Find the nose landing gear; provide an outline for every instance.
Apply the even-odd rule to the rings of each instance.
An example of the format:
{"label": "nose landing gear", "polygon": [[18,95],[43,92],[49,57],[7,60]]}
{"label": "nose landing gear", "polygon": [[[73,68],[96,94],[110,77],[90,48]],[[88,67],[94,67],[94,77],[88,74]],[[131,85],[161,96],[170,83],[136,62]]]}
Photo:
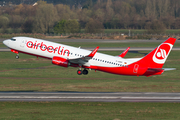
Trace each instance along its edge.
{"label": "nose landing gear", "polygon": [[17,59],[19,59],[19,54],[18,54],[14,57]]}
{"label": "nose landing gear", "polygon": [[11,52],[18,54],[14,57],[17,59],[19,59],[19,52],[15,50],[11,49]]}

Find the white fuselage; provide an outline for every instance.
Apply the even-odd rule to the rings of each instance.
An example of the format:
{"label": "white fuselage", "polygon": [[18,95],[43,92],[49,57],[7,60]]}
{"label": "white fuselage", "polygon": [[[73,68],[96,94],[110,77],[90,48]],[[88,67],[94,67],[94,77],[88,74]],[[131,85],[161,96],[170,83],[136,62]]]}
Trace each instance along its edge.
{"label": "white fuselage", "polygon": [[[68,46],[69,45],[60,44],[44,40],[34,38],[24,37],[15,37],[13,38],[15,41],[9,39],[5,44],[10,48],[24,53],[30,54],[47,58],[51,59],[55,56],[58,56],[67,59],[75,59],[80,58],[84,56],[88,55],[92,52],[91,51],[74,47]],[[97,52],[94,57],[87,62],[81,61],[79,61],[79,64],[86,66],[90,66],[91,65],[95,66],[112,67],[117,67],[126,66],[140,59],[124,59],[120,57],[108,55],[100,53]]]}

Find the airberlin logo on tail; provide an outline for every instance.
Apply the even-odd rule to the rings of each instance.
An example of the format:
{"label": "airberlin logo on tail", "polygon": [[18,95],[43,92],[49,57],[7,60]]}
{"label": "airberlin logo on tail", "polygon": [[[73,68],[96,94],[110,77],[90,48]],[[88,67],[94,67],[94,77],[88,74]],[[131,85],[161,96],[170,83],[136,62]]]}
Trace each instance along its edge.
{"label": "airberlin logo on tail", "polygon": [[173,45],[172,45],[168,43],[164,43],[159,46],[154,54],[153,59],[154,62],[159,64],[163,64],[165,62],[168,55]]}
{"label": "airberlin logo on tail", "polygon": [[159,52],[157,52],[156,57],[156,58],[161,59],[165,59],[167,56],[166,50],[162,49],[161,48]]}

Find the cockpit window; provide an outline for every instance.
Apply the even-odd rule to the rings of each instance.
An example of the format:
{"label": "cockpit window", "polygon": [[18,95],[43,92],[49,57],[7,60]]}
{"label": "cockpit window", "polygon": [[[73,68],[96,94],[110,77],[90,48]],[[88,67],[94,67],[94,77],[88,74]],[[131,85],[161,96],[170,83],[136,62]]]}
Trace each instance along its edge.
{"label": "cockpit window", "polygon": [[11,39],[12,41],[16,41],[16,39],[12,38]]}

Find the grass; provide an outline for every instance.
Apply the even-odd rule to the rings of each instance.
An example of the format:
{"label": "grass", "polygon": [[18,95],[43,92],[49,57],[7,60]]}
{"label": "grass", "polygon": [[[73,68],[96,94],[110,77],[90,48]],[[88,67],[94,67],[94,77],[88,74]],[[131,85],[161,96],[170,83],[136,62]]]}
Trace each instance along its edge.
{"label": "grass", "polygon": [[[129,29],[104,29],[104,33],[120,33],[129,34]],[[146,30],[144,29],[130,29],[131,35],[132,33],[135,34],[142,34],[146,32]],[[180,33],[180,29],[166,29],[166,34],[179,34]],[[81,33],[84,33],[84,29],[81,29]]]}
{"label": "grass", "polygon": [[1,113],[0,119],[15,119],[22,120],[41,119],[45,120],[45,119],[72,120],[131,120],[129,119],[138,120],[161,120],[159,119],[175,120],[180,119],[180,104],[178,103],[121,103],[110,103],[90,102],[1,102],[0,105],[0,110],[1,108],[0,115]]}
{"label": "grass", "polygon": [[[107,33],[122,33],[129,34],[129,29],[105,29],[104,32]],[[144,29],[130,29],[130,33],[133,34],[141,34],[146,33],[146,30]],[[180,33],[180,29],[166,29],[166,33],[165,31],[166,34],[172,34],[170,35],[175,34],[179,34]]]}
{"label": "grass", "polygon": [[[15,54],[10,52],[0,52],[0,85],[1,91],[29,91],[27,90],[34,91],[71,91],[94,92],[180,92],[180,78],[179,74],[180,66],[179,64],[180,56],[176,55],[180,52],[178,51],[172,51],[164,67],[177,68],[177,70],[173,71],[166,72],[159,76],[145,77],[127,76],[115,75],[98,71],[91,70],[87,76],[82,75],[82,76],[76,75],[77,68],[73,68],[71,67],[67,68],[63,68],[55,65],[52,65],[50,60],[43,59],[39,58],[37,61],[36,57],[23,54],[20,54],[20,59],[17,60],[14,58]],[[144,55],[148,51],[142,51],[141,54],[128,53],[126,57],[140,57]],[[103,52],[112,55],[117,55],[122,52],[112,52]]]}
{"label": "grass", "polygon": [[[129,29],[106,29],[105,28],[104,33],[120,33],[129,34]],[[143,29],[130,29],[130,33],[138,34],[142,34],[146,31]]]}

